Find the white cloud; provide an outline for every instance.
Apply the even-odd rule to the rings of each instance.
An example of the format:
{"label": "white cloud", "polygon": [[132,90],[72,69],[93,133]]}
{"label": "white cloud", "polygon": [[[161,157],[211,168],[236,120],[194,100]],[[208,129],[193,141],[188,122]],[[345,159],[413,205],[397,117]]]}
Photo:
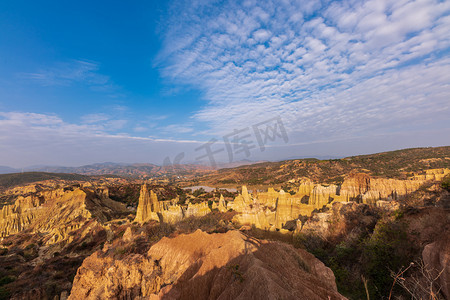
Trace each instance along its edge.
{"label": "white cloud", "polygon": [[[188,146],[196,147],[205,142],[200,140],[175,139],[169,137],[202,136],[220,139],[223,135],[280,115],[288,132],[290,144],[283,150],[275,145],[264,153],[253,152],[251,159],[280,159],[296,155],[343,155],[390,150],[405,147],[450,144],[450,101],[450,59],[448,53],[450,46],[450,2],[433,0],[311,1],[235,1],[220,1],[221,6],[206,0],[174,1],[167,23],[160,24],[165,46],[155,60],[164,77],[180,85],[188,85],[201,90],[206,103],[186,124],[157,124],[169,116],[151,116],[133,120],[128,109],[120,105],[105,112],[82,116],[79,124],[66,122],[56,115],[0,111],[0,164],[19,166],[38,163],[64,164],[80,164],[103,161],[142,161],[162,162],[167,155],[173,157]],[[98,63],[80,60],[60,64],[21,76],[47,86],[86,85],[95,90],[115,90],[111,78],[101,74]],[[131,136],[116,133],[129,127],[134,132],[158,137]],[[206,123],[209,129],[199,132],[193,129],[204,128],[198,122]],[[176,91],[176,86],[167,93]]]}
{"label": "white cloud", "polygon": [[258,42],[264,42],[268,40],[271,35],[269,31],[263,29],[259,29],[253,33],[253,38]]}
{"label": "white cloud", "polygon": [[163,128],[161,130],[166,133],[171,134],[179,134],[190,133],[194,131],[191,124],[173,124],[166,126]]}
{"label": "white cloud", "polygon": [[249,1],[241,5],[229,0],[222,7],[201,3],[194,4],[177,1],[165,35],[165,46],[158,59],[163,69],[163,75],[178,83],[193,85],[204,92],[205,106],[195,114],[195,120],[209,123],[211,135],[221,135],[233,128],[242,128],[275,115],[281,115],[290,133],[311,142],[328,137],[351,137],[394,132],[411,132],[422,127],[435,128],[444,124],[449,128],[450,60],[443,54],[450,48],[450,1],[385,1],[373,0],[360,2],[348,1],[318,2],[273,1],[255,2]]}
{"label": "white cloud", "polygon": [[107,114],[103,113],[95,113],[93,114],[89,114],[81,116],[82,125],[83,124],[89,125],[92,128],[96,128],[97,130],[110,131],[108,132],[120,130],[125,127],[129,120],[115,118]]}
{"label": "white cloud", "polygon": [[[0,165],[6,165],[16,167],[24,167],[37,164],[64,165],[80,165],[90,163],[109,161],[124,162],[150,162],[158,164],[162,164],[165,157],[174,156],[182,151],[189,153],[196,145],[204,143],[204,141],[163,139],[151,137],[132,136],[124,134],[109,133],[123,127],[124,122],[120,120],[113,120],[101,121],[101,125],[94,123],[77,124],[69,123],[54,115],[16,112],[0,112]],[[193,153],[188,157],[194,157]],[[112,126],[116,126],[113,131]]]}
{"label": "white cloud", "polygon": [[93,90],[103,92],[109,92],[116,91],[118,88],[112,81],[109,76],[100,73],[100,65],[96,62],[85,60],[70,60],[70,61],[58,63],[51,67],[41,69],[35,72],[23,73],[17,74],[20,78],[33,81],[43,86],[68,86],[76,84],[83,84],[89,87]]}
{"label": "white cloud", "polygon": [[89,124],[101,122],[109,119],[111,118],[107,115],[103,113],[97,113],[95,114],[88,114],[81,117],[82,122],[85,123]]}
{"label": "white cloud", "polygon": [[149,128],[144,126],[137,126],[132,129],[136,132],[145,132],[149,130]]}

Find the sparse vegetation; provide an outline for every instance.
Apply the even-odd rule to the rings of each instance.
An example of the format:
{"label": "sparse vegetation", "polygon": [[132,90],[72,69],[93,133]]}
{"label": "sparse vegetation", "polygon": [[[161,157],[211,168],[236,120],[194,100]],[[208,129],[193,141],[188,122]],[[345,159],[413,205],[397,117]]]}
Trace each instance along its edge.
{"label": "sparse vegetation", "polygon": [[[330,218],[325,221],[329,228],[329,235],[318,234],[315,227],[309,231],[293,234],[299,219],[303,225],[317,216],[300,216],[296,219],[284,221],[279,231],[268,231],[232,223],[235,213],[228,205],[229,211],[222,214],[216,210],[202,217],[188,217],[174,224],[160,223],[151,220],[143,224],[133,221],[142,182],[122,180],[110,185],[93,181],[87,176],[89,180],[89,193],[93,193],[96,187],[102,187],[102,197],[107,195],[114,200],[127,204],[128,210],[119,215],[108,215],[97,219],[79,216],[72,224],[74,229],[67,234],[71,237],[51,245],[47,234],[24,231],[7,237],[0,244],[0,299],[6,299],[17,293],[39,288],[50,298],[60,294],[72,282],[78,268],[86,257],[95,252],[100,256],[110,256],[115,259],[122,259],[131,254],[145,255],[152,246],[164,237],[174,237],[183,233],[189,234],[199,229],[209,233],[222,233],[232,229],[241,229],[245,234],[261,239],[273,240],[288,243],[311,252],[334,271],[339,292],[351,299],[384,299],[392,291],[393,295],[400,297],[411,294],[411,283],[420,270],[412,267],[405,271],[411,261],[418,261],[425,242],[436,240],[436,235],[443,234],[436,227],[447,219],[442,213],[444,206],[437,205],[450,191],[450,176],[445,177],[442,183],[431,181],[424,184],[416,191],[400,198],[401,209],[389,211],[365,204],[355,205],[355,210],[345,211],[345,220],[336,218],[332,208],[315,209],[313,213],[333,212]],[[268,185],[275,185],[276,190],[282,189],[293,196],[298,190],[298,178],[304,176],[328,184],[341,184],[349,172],[362,172],[385,177],[405,178],[422,169],[447,166],[450,147],[410,149],[393,152],[331,160],[306,159],[253,165],[217,171],[218,177],[212,176],[211,182],[233,183],[239,192],[239,184],[251,184],[250,190],[266,189]],[[207,192],[204,188],[185,190],[175,185],[158,183],[147,183],[149,187],[161,201],[178,199],[178,205],[186,206],[187,201],[192,204],[207,202],[210,209],[222,194],[228,202],[238,194],[224,189]],[[0,177],[0,182],[9,185],[46,178],[38,174],[9,174],[8,177]],[[54,174],[59,187],[65,190],[75,190],[84,182],[61,182],[58,174]],[[234,280],[243,282],[244,278],[239,265],[229,263]],[[0,196],[0,205],[13,201],[18,195]],[[309,272],[309,265],[299,256],[297,260],[299,268]],[[440,210],[439,214],[421,212],[431,207]],[[309,196],[297,201],[305,204],[309,203]],[[43,261],[35,259],[43,253],[47,255]],[[69,174],[64,174],[66,180],[76,180]],[[439,294],[439,288],[430,290],[435,296]],[[53,182],[47,186],[53,189],[57,185]],[[196,184],[210,186],[199,180]],[[173,202],[167,201],[162,205],[169,205]],[[401,278],[395,276],[402,272]],[[404,280],[403,275],[410,277]]]}
{"label": "sparse vegetation", "polygon": [[192,193],[193,196],[198,197],[201,195],[206,193],[205,189],[204,188],[200,188],[196,190]]}
{"label": "sparse vegetation", "polygon": [[226,223],[230,222],[235,214],[234,212],[228,212],[224,213],[216,212],[212,212],[202,217],[188,217],[177,223],[174,226],[178,232],[183,233],[191,233],[198,229],[208,232],[226,232],[227,230]]}
{"label": "sparse vegetation", "polygon": [[441,183],[441,187],[446,190],[450,192],[450,175],[446,175],[448,176],[445,176]]}
{"label": "sparse vegetation", "polygon": [[[439,270],[434,270],[427,266],[425,264],[421,259],[415,262],[411,262],[408,266],[403,267],[397,272],[391,272],[391,276],[394,281],[391,291],[393,290],[396,284],[410,295],[412,299],[422,299],[443,300],[445,299],[440,292],[442,288],[439,282],[439,278],[442,276],[445,269]],[[392,293],[390,293],[391,298]]]}
{"label": "sparse vegetation", "polygon": [[74,180],[89,181],[90,177],[85,175],[75,174],[57,173],[35,172],[26,172],[24,173],[2,174],[0,176],[0,187],[7,188],[45,180]]}
{"label": "sparse vegetation", "polygon": [[[311,233],[294,234],[292,241],[294,246],[303,248],[313,254],[333,270],[338,288],[341,293],[350,299],[367,299],[366,290],[369,294],[371,299],[387,299],[392,288],[392,295],[408,297],[409,292],[399,284],[407,284],[409,289],[413,289],[411,281],[423,280],[423,276],[414,275],[409,270],[393,288],[394,280],[393,275],[408,267],[411,262],[419,261],[423,248],[421,239],[430,239],[429,234],[422,236],[416,232],[426,233],[432,230],[433,234],[442,235],[446,226],[438,227],[436,220],[440,214],[439,210],[423,211],[406,209],[394,211],[388,214],[377,214],[378,221],[375,227],[351,227],[351,224],[357,224],[353,218],[365,218],[360,214],[355,214],[346,220],[346,232],[336,232],[337,235],[324,237]],[[412,274],[416,277],[405,281],[403,280]],[[333,227],[339,227],[341,221],[336,221]],[[443,224],[447,221],[442,220]]]}
{"label": "sparse vegetation", "polygon": [[405,179],[414,172],[419,172],[426,169],[441,168],[449,168],[450,166],[450,146],[445,147],[427,148],[416,148],[399,150],[368,155],[354,156],[341,159],[320,160],[314,159],[300,159],[276,162],[267,162],[227,169],[220,169],[216,175],[212,174],[205,175],[199,179],[200,183],[207,186],[212,186],[220,184],[239,185],[247,184],[256,186],[265,185],[280,185],[285,183],[292,179],[307,177],[316,182],[340,184],[344,180],[343,175],[352,172],[356,172],[367,173],[373,176],[379,176],[391,178]]}
{"label": "sparse vegetation", "polygon": [[234,280],[237,280],[242,283],[244,281],[244,277],[242,273],[242,272],[239,271],[240,265],[238,264],[234,265],[232,265],[228,267],[231,271],[233,275]]}
{"label": "sparse vegetation", "polygon": [[2,286],[0,286],[0,300],[5,300],[10,299],[11,294],[9,290],[6,288]]}

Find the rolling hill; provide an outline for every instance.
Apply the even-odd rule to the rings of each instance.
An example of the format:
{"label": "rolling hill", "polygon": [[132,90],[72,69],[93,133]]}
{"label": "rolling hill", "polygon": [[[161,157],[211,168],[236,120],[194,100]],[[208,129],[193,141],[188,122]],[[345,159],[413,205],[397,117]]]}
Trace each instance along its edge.
{"label": "rolling hill", "polygon": [[375,176],[404,179],[413,172],[419,172],[426,169],[441,168],[450,168],[450,146],[443,147],[415,148],[365,155],[348,157],[340,159],[318,160],[320,159],[299,159],[274,162],[268,162],[219,170],[214,174],[207,175],[199,178],[196,184],[213,186],[220,185],[224,186],[228,185],[233,186],[245,184],[250,185],[272,185],[281,184],[293,179],[301,177],[307,177],[314,181],[328,183],[340,183],[343,179],[343,175],[353,172],[360,172],[369,174]]}

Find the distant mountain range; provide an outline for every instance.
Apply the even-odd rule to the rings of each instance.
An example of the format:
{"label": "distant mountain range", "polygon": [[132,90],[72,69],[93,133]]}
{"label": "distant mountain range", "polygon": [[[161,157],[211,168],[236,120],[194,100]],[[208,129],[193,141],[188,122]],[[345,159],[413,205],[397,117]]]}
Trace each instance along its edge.
{"label": "distant mountain range", "polygon": [[336,159],[298,158],[275,162],[261,161],[251,161],[247,160],[218,164],[218,171],[201,164],[184,164],[169,166],[160,166],[149,163],[136,163],[132,164],[107,162],[74,167],[54,166],[33,166],[20,170],[0,165],[0,174],[27,172],[70,173],[84,175],[108,175],[123,176],[143,179],[148,178],[167,177],[186,177],[181,179],[190,179],[202,177],[205,181],[223,184],[238,184],[245,182],[256,184],[272,184],[276,182],[284,182],[292,178],[305,176],[315,180],[330,181],[340,180],[341,174],[352,171],[369,172],[373,175],[392,177],[405,176],[404,173],[431,168],[450,168],[450,146],[441,147],[415,148]]}
{"label": "distant mountain range", "polygon": [[[181,175],[204,174],[213,171],[211,167],[199,164],[183,164],[171,166],[160,166],[149,163],[136,163],[132,164],[122,163],[107,162],[103,163],[98,163],[76,167],[54,166],[47,166],[43,165],[33,166],[21,169],[17,169],[6,166],[0,166],[0,174],[5,174],[25,172],[37,172],[60,173],[72,173],[86,175],[103,175],[107,174],[111,175],[126,176],[141,178],[148,177],[156,177],[166,175],[170,175],[175,173]],[[218,168],[230,168],[257,163],[261,163],[262,161],[255,162],[246,160],[229,163],[218,164]]]}
{"label": "distant mountain range", "polygon": [[0,174],[16,173],[21,171],[17,170],[19,169],[15,169],[7,166],[0,166]]}

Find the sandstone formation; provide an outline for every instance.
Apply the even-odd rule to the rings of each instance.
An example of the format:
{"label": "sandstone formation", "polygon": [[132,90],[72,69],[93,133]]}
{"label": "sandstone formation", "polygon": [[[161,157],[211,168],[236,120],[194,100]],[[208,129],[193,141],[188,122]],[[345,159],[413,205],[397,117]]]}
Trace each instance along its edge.
{"label": "sandstone formation", "polygon": [[[319,210],[336,202],[346,202],[353,201],[375,205],[390,210],[396,209],[398,205],[394,203],[389,204],[381,201],[392,201],[400,198],[415,191],[428,180],[439,180],[450,173],[449,169],[426,170],[423,174],[416,174],[406,180],[382,178],[373,178],[366,174],[361,173],[348,175],[341,185],[331,184],[327,185],[317,184],[308,179],[301,180],[294,195],[282,191],[278,192],[271,188],[266,192],[258,192],[254,191],[252,196],[248,191],[247,187],[243,185],[241,193],[228,206],[238,213],[233,220],[239,223],[253,225],[260,229],[271,230],[281,230],[286,226],[287,222],[296,221],[302,216],[310,216],[314,210]],[[136,218],[137,222],[142,223],[152,220],[173,223],[190,216],[204,216],[214,208],[224,213],[227,209],[224,199],[220,197],[218,206],[214,201],[210,209],[206,202],[194,204],[189,201],[187,207],[180,206],[177,201],[158,201],[156,194],[148,189],[147,184],[143,184],[141,190]]]}
{"label": "sandstone formation", "polygon": [[150,192],[148,186],[145,182],[141,188],[137,212],[135,221],[142,224],[151,220],[169,223],[175,223],[182,220],[183,218],[192,216],[197,217],[203,216],[211,212],[207,202],[203,202],[194,204],[190,202],[184,207],[178,204],[178,198],[166,201],[158,201],[157,195],[151,189]]}
{"label": "sandstone formation", "polygon": [[4,206],[0,213],[0,237],[4,237],[27,229],[33,233],[45,233],[51,236],[47,243],[54,243],[67,238],[70,239],[69,232],[76,230],[84,224],[83,220],[94,219],[102,223],[106,221],[115,215],[127,213],[125,206],[108,198],[94,190],[83,188],[66,189],[60,188],[61,189],[44,190],[25,197],[19,195],[13,204]]}
{"label": "sandstone formation", "polygon": [[231,231],[220,234],[208,234],[198,230],[191,234],[178,236],[174,238],[164,238],[150,248],[147,254],[131,254],[119,259],[113,259],[99,251],[87,258],[79,269],[75,278],[69,299],[282,299],[346,299],[337,292],[334,275],[331,270],[313,256],[305,251],[295,249],[291,246],[277,242],[263,241],[248,237],[237,231]]}
{"label": "sandstone formation", "polygon": [[140,222],[138,223],[143,223],[150,220],[154,220],[158,221],[159,218],[157,213],[161,211],[160,210],[159,203],[156,195],[153,191],[149,191],[146,182],[141,188],[140,194],[136,216],[135,221]]}
{"label": "sandstone formation", "polygon": [[424,174],[414,174],[411,178],[411,179],[416,180],[422,180],[426,181],[431,180],[441,181],[446,175],[450,174],[450,169],[442,168],[444,169],[435,169],[425,170]]}
{"label": "sandstone formation", "polygon": [[203,203],[196,204],[188,203],[187,209],[186,210],[184,214],[185,217],[191,217],[189,216],[199,217],[203,216],[211,212],[211,210],[208,205],[208,202],[201,202]]}
{"label": "sandstone formation", "polygon": [[236,197],[231,205],[232,209],[240,213],[233,218],[237,223],[252,225],[258,228],[268,230],[282,230],[288,221],[297,221],[300,216],[311,216],[312,212],[326,207],[330,208],[333,203],[340,202],[353,202],[375,205],[383,209],[390,210],[399,209],[399,203],[395,201],[413,192],[429,180],[441,180],[445,176],[450,173],[450,169],[425,170],[424,174],[414,175],[406,180],[382,178],[373,178],[366,174],[361,173],[348,175],[341,185],[332,184],[328,185],[316,184],[307,179],[300,181],[296,193],[292,195],[283,191],[278,192],[270,187],[267,192],[259,192],[252,196],[248,192],[246,187],[242,186],[242,192]]}
{"label": "sandstone formation", "polygon": [[324,186],[320,185],[316,185],[311,192],[309,196],[309,200],[308,204],[314,207],[315,208],[319,209],[331,202],[336,198],[337,194],[338,187],[335,185]]}
{"label": "sandstone formation", "polygon": [[301,215],[310,215],[314,208],[312,205],[305,204],[305,195],[298,193],[292,195],[281,190],[277,193],[273,188],[269,188],[267,192],[258,192],[251,196],[249,195],[245,186],[242,189],[242,193],[236,197],[232,205],[232,209],[240,213],[235,216],[234,220],[239,223],[244,224],[250,224],[262,229],[269,230],[281,229],[285,225],[287,221],[297,219]]}
{"label": "sandstone formation", "polygon": [[212,209],[216,209],[221,212],[226,212],[227,210],[227,205],[222,194],[221,193],[218,204],[215,203],[217,202],[213,202]]}
{"label": "sandstone formation", "polygon": [[[309,203],[319,208],[331,201],[355,201],[370,204],[374,204],[379,200],[397,200],[406,195],[415,191],[427,181],[442,180],[443,177],[450,173],[450,169],[432,169],[424,171],[424,174],[416,174],[406,180],[402,180],[386,178],[375,178],[363,173],[352,174],[346,177],[342,184],[338,186],[334,185],[330,185],[326,187],[321,187],[316,184],[309,194],[313,196]],[[299,190],[305,190],[301,182]],[[311,186],[308,183],[308,188]]]}
{"label": "sandstone formation", "polygon": [[355,174],[344,181],[339,191],[341,201],[349,201],[359,199],[364,203],[369,203],[374,204],[377,200],[386,199],[395,200],[416,190],[424,183],[424,180],[412,179],[406,180],[402,180],[382,178],[372,178],[365,174]]}
{"label": "sandstone formation", "polygon": [[[101,249],[102,244],[121,234],[120,226],[123,222],[123,218],[129,213],[123,204],[112,200],[108,196],[107,189],[89,184],[66,185],[62,187],[44,184],[33,190],[27,187],[23,189],[17,188],[13,191],[7,190],[8,196],[3,196],[14,203],[2,207],[0,211],[0,248],[2,252],[0,256],[0,272],[3,278],[14,278],[11,282],[2,285],[2,296],[9,299],[5,294],[5,289],[10,295],[11,299],[54,299],[55,295],[61,299],[66,299],[78,266],[82,263],[83,259],[97,249]],[[122,219],[119,221],[112,223],[112,219]],[[49,289],[50,283],[54,288]]]}

